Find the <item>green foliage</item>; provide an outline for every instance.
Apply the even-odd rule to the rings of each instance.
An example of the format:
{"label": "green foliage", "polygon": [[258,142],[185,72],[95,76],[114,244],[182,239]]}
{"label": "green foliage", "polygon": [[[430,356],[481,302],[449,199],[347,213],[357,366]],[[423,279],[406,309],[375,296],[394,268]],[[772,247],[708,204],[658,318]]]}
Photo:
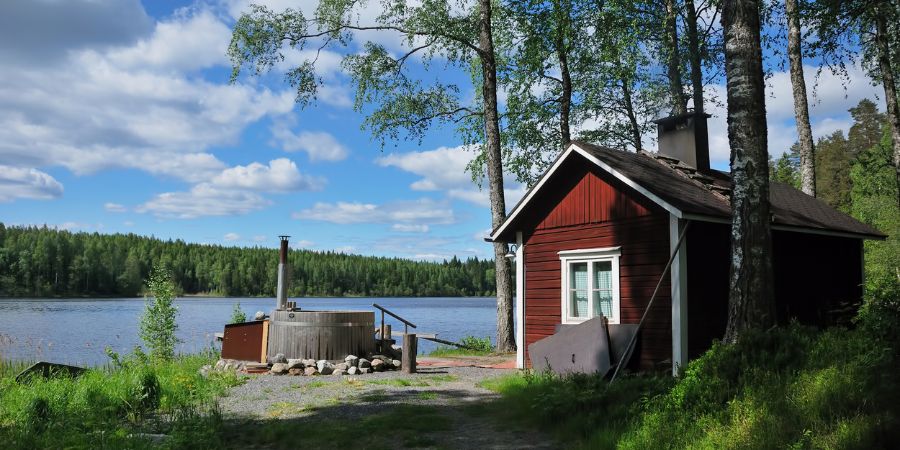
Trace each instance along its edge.
{"label": "green foliage", "polygon": [[[186,243],[180,240],[166,241],[129,234],[102,235],[97,233],[75,233],[43,227],[7,227],[0,223],[0,296],[134,296],[139,294],[144,280],[154,265],[166,265],[179,293],[231,296],[273,296],[277,282],[278,251],[274,249],[228,247]],[[293,297],[312,296],[489,296],[495,293],[493,261],[474,258],[463,260],[455,258],[438,263],[293,249],[289,254],[292,284],[289,295]]]}
{"label": "green foliage", "polygon": [[898,197],[895,170],[892,164],[892,151],[889,132],[885,130],[881,142],[860,154],[851,171],[853,186],[851,193],[852,202],[852,214],[858,219],[877,228],[889,236],[883,241],[869,241],[865,243],[866,282],[865,286],[866,298],[860,316],[861,323],[874,334],[887,337],[894,342],[900,341],[900,275],[900,213],[896,201]]}
{"label": "green foliage", "polygon": [[777,161],[773,161],[770,154],[769,159],[769,177],[771,181],[783,183],[790,185],[798,189],[800,188],[799,159],[799,147],[796,143],[790,151],[783,154]]}
{"label": "green foliage", "polygon": [[179,340],[176,335],[177,327],[177,308],[174,304],[175,289],[168,271],[160,265],[153,269],[147,282],[150,297],[146,301],[145,310],[141,317],[139,335],[149,348],[151,358],[158,361],[169,361],[175,356],[175,347]]}
{"label": "green foliage", "polygon": [[247,321],[246,315],[240,306],[240,302],[237,302],[233,307],[230,323],[243,323]]}
{"label": "green foliage", "polygon": [[220,436],[209,432],[218,430],[220,419],[213,405],[214,399],[239,382],[235,375],[214,372],[205,378],[197,374],[200,366],[214,362],[217,355],[201,355],[181,356],[170,362],[149,365],[141,362],[142,357],[130,355],[120,358],[122,365],[110,368],[92,368],[77,378],[61,377],[48,379],[34,377],[21,384],[14,380],[16,372],[0,370],[0,447],[12,449],[56,448],[152,448],[151,443],[139,437],[139,433],[161,433],[171,436],[164,446],[174,448],[214,448],[223,446]]}
{"label": "green foliage", "polygon": [[484,387],[500,392],[504,398],[491,409],[513,423],[526,427],[540,426],[551,429],[571,446],[594,448],[882,448],[900,437],[900,381],[894,375],[900,367],[896,342],[870,333],[864,319],[859,330],[834,329],[819,331],[794,325],[765,332],[748,332],[734,345],[718,344],[696,360],[690,362],[681,378],[641,376],[620,378],[613,384],[594,376],[577,375],[562,378],[547,374],[516,375],[482,383]]}
{"label": "green foliage", "polygon": [[465,348],[446,345],[440,345],[430,353],[430,356],[482,356],[495,353],[496,349],[489,337],[481,338],[469,335],[464,337],[457,342]]}

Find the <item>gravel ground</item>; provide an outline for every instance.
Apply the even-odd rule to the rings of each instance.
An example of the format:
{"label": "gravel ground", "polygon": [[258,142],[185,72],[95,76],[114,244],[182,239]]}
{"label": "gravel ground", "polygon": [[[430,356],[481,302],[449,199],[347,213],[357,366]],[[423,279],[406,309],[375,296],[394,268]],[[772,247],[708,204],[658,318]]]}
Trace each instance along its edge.
{"label": "gravel ground", "polygon": [[250,375],[245,383],[231,389],[227,396],[220,400],[220,405],[227,418],[239,419],[294,419],[298,418],[352,420],[372,414],[384,413],[388,408],[399,405],[415,405],[436,406],[452,425],[452,430],[437,432],[434,437],[444,448],[489,449],[547,449],[559,447],[547,437],[535,431],[510,430],[484,417],[472,417],[466,413],[466,407],[477,408],[478,404],[496,399],[497,394],[476,385],[479,381],[511,373],[515,370],[472,367],[419,367],[417,374],[407,374],[397,371],[374,373],[355,376],[298,376]]}

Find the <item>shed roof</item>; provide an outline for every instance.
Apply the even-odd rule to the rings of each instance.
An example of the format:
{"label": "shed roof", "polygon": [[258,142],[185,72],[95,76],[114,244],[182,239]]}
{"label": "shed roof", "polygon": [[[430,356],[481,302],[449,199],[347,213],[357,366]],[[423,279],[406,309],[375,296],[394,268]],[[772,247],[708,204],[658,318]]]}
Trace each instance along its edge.
{"label": "shed roof", "polygon": [[[491,240],[510,242],[514,240],[514,231],[520,231],[517,226],[530,202],[564,160],[571,158],[583,158],[636,190],[679,218],[718,222],[730,222],[731,211],[729,195],[732,184],[730,174],[714,170],[700,172],[677,161],[663,156],[643,152],[634,153],[602,147],[574,140],[567,150],[560,155],[553,165],[527,193],[513,209],[505,222],[492,232]],[[876,229],[845,214],[787,184],[772,182],[770,186],[770,203],[775,228],[811,233],[841,234],[859,238],[885,238],[883,234]]]}

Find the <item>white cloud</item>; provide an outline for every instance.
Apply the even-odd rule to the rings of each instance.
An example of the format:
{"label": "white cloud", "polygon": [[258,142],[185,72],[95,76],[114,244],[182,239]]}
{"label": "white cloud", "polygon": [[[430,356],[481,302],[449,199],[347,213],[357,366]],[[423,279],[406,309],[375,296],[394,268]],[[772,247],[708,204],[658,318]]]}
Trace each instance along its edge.
{"label": "white cloud", "polygon": [[109,202],[104,204],[104,206],[105,210],[110,212],[121,213],[126,212],[129,210],[125,206],[117,203],[113,203]]}
{"label": "white cloud", "polygon": [[[445,191],[448,197],[465,201],[486,207],[490,206],[489,193],[486,189],[481,189],[472,181],[471,174],[465,170],[470,161],[474,158],[475,154],[464,146],[457,147],[442,147],[432,150],[399,154],[391,154],[377,159],[376,163],[383,167],[395,167],[422,177],[410,185],[411,189],[421,191]],[[505,191],[505,200],[509,210],[525,193],[526,188],[510,177],[506,177],[504,181]]]}
{"label": "white cloud", "polygon": [[253,193],[215,188],[206,182],[195,186],[189,192],[169,192],[160,194],[135,209],[140,213],[150,213],[160,218],[189,219],[208,216],[223,216],[242,215],[269,206],[271,202],[257,194]]}
{"label": "white cloud", "polygon": [[393,224],[391,229],[398,232],[411,233],[427,233],[429,230],[429,226],[424,224]]}
{"label": "white cloud", "polygon": [[273,144],[288,152],[294,152],[301,151],[306,152],[311,161],[339,161],[345,159],[350,151],[329,133],[321,131],[302,131],[298,133],[291,131],[289,121],[279,121],[272,126]]}
{"label": "white cloud", "polygon": [[8,202],[17,199],[32,199],[45,200],[58,198],[63,195],[63,186],[51,175],[33,168],[22,168],[0,165],[0,202]]}
{"label": "white cloud", "polygon": [[[7,57],[0,42],[0,61],[3,65],[3,81],[0,85],[0,160],[14,167],[62,166],[79,175],[90,174],[104,169],[131,168],[194,182],[204,181],[222,171],[226,165],[209,152],[210,147],[235,144],[245,127],[263,118],[284,115],[294,108],[294,94],[288,89],[276,92],[266,88],[244,84],[221,84],[186,75],[185,71],[226,64],[221,51],[228,42],[230,30],[206,9],[191,8],[183,10],[155,26],[149,33],[121,39],[105,46],[77,46],[38,66]],[[116,9],[113,2],[98,2],[90,6]],[[13,22],[27,14],[14,10],[18,16],[4,17]],[[76,14],[82,25],[93,22]],[[132,14],[120,16],[127,20],[135,20]],[[137,25],[110,23],[112,27]]]}
{"label": "white cloud", "polygon": [[372,223],[417,224],[427,225],[455,223],[456,219],[453,210],[445,203],[423,198],[415,201],[400,201],[379,205],[355,202],[317,203],[311,208],[293,214],[294,219],[322,221],[339,224]]}
{"label": "white cloud", "polygon": [[[881,110],[885,109],[881,91],[877,86],[873,86],[862,68],[856,67],[848,67],[848,82],[827,71],[823,71],[817,79],[816,74],[817,68],[813,66],[803,66],[807,83],[810,108],[810,116],[814,139],[826,136],[839,129],[848,130],[852,122],[847,111],[865,97],[877,102]],[[766,105],[769,152],[775,159],[788,150],[798,139],[794,117],[792,89],[789,72],[776,72],[768,81],[766,88]],[[727,167],[730,156],[730,148],[727,133],[727,110],[724,103],[727,98],[725,85],[714,85],[707,88],[708,94],[717,96],[723,100],[723,105],[710,105],[707,112],[713,115],[709,122],[710,153],[712,163]]]}
{"label": "white cloud", "polygon": [[127,227],[131,227],[135,225],[136,224],[132,221],[125,221],[124,220],[123,225]]}
{"label": "white cloud", "polygon": [[301,240],[297,241],[293,241],[291,242],[291,246],[295,248],[300,249],[315,247],[316,244],[312,241],[306,240]]}
{"label": "white cloud", "polygon": [[231,37],[231,29],[222,22],[210,11],[204,8],[198,11],[191,8],[177,10],[172,20],[157,23],[155,33],[131,46],[114,50],[109,53],[110,61],[121,67],[191,71],[218,65],[228,65],[226,50]]}
{"label": "white cloud", "polygon": [[232,242],[235,241],[240,240],[241,236],[239,234],[232,232],[228,232],[230,233],[226,233],[223,237],[223,240]]}
{"label": "white cloud", "polygon": [[252,237],[252,241],[257,243],[266,241],[267,240],[267,236],[265,235],[256,235]]}
{"label": "white cloud", "polygon": [[241,189],[262,192],[285,192],[320,189],[324,184],[324,180],[319,178],[301,174],[294,162],[284,157],[270,161],[268,166],[255,162],[245,166],[236,166],[225,170],[210,181],[212,185],[226,189]]}

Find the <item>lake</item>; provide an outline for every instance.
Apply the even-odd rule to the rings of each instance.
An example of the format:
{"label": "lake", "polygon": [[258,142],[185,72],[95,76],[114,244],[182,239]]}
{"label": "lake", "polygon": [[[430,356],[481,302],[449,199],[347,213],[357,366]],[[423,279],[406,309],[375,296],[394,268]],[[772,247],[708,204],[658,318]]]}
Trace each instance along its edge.
{"label": "lake", "polygon": [[[108,346],[118,353],[127,353],[141,343],[138,337],[138,323],[146,302],[141,298],[119,299],[0,299],[0,360],[42,360],[80,365],[97,365],[109,362],[104,350]],[[303,309],[329,309],[374,310],[371,303],[377,303],[417,325],[421,333],[437,333],[440,339],[455,341],[467,335],[495,338],[496,329],[496,298],[291,298]],[[238,302],[250,320],[257,310],[270,314],[275,304],[275,298],[210,298],[191,297],[177,299],[179,335],[182,342],[176,349],[182,353],[198,352],[214,344],[214,333],[221,332],[231,316],[233,306]],[[437,346],[432,342],[420,339],[419,352],[429,352]],[[386,316],[386,323],[392,324],[394,330],[403,331],[402,323]],[[376,322],[380,321],[380,314],[376,314]]]}

